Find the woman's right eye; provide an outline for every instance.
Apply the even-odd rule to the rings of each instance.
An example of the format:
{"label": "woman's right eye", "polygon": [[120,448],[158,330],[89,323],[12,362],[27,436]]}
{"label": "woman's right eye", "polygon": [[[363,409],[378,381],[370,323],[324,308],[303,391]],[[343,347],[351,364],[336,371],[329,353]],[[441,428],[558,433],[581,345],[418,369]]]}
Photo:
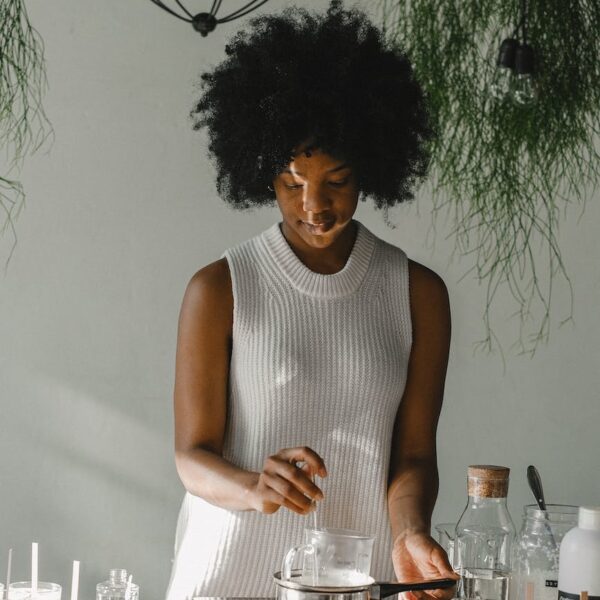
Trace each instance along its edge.
{"label": "woman's right eye", "polygon": [[302,187],[302,185],[300,184],[285,184],[285,187],[288,189],[296,189]]}

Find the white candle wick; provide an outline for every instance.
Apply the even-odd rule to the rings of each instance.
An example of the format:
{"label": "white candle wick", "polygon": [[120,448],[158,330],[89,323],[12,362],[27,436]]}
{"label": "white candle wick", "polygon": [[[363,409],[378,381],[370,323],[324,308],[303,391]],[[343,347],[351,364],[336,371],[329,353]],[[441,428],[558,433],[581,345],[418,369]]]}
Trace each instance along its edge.
{"label": "white candle wick", "polygon": [[125,592],[125,600],[130,600],[131,596],[132,588],[132,574],[130,574],[128,578],[127,584]]}
{"label": "white candle wick", "polygon": [[31,573],[31,589],[32,595],[37,594],[38,588],[38,543],[34,542],[32,544],[32,550]]}
{"label": "white candle wick", "polygon": [[71,587],[71,600],[78,600],[79,573],[80,562],[75,560],[73,562],[72,580]]}
{"label": "white candle wick", "polygon": [[6,599],[8,600],[8,593],[10,585],[11,578],[12,556],[12,548],[10,548],[8,554],[8,562],[7,566],[6,583],[5,594],[6,592]]}

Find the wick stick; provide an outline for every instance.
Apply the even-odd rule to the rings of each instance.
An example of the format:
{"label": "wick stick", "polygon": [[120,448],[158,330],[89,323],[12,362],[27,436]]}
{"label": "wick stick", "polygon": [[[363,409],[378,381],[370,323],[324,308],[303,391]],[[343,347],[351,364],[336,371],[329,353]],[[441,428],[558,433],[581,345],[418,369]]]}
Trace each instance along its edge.
{"label": "wick stick", "polygon": [[526,600],[534,600],[534,583],[530,581],[526,583]]}
{"label": "wick stick", "polygon": [[128,579],[125,592],[125,600],[130,600],[132,589],[132,574],[130,574],[128,578]]}
{"label": "wick stick", "polygon": [[34,542],[32,544],[31,573],[31,590],[32,596],[37,594],[38,588],[38,543]]}
{"label": "wick stick", "polygon": [[582,591],[580,595],[580,600],[588,600],[588,591]]}
{"label": "wick stick", "polygon": [[5,586],[6,599],[8,600],[8,592],[10,584],[11,578],[12,556],[12,548],[10,548],[8,554],[8,560],[6,578],[6,588]]}
{"label": "wick stick", "polygon": [[71,591],[71,600],[77,600],[78,598],[79,576],[79,572],[80,562],[75,560],[73,562],[72,576]]}

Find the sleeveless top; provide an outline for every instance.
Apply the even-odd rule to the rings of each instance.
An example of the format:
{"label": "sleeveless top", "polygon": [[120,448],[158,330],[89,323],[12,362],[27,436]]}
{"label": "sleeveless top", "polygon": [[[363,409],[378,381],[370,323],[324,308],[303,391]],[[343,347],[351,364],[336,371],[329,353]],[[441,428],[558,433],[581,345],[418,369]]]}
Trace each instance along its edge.
{"label": "sleeveless top", "polygon": [[[233,337],[228,390],[227,420],[223,457],[244,470],[261,471],[266,457],[286,447],[309,446],[324,459],[329,477],[316,480],[326,497],[318,503],[317,515],[319,526],[354,529],[375,536],[371,575],[380,581],[394,580],[391,552],[392,541],[387,506],[387,480],[394,421],[405,385],[412,338],[409,298],[408,261],[404,252],[380,239],[357,221],[357,236],[344,269],[329,275],[312,272],[294,255],[277,222],[261,234],[226,251],[233,291]],[[274,597],[276,588],[272,578],[288,549],[304,542],[303,529],[312,525],[312,515],[302,516],[283,508],[271,516],[253,511],[231,511],[213,505],[186,492],[178,519],[173,566],[166,600],[189,600],[195,596],[236,597]]]}

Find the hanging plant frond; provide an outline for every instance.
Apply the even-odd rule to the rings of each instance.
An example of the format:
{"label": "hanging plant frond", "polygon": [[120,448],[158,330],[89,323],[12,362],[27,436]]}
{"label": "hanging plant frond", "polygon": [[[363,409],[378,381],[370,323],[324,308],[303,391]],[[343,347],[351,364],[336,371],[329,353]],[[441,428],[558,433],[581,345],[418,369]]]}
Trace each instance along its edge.
{"label": "hanging plant frond", "polygon": [[[474,272],[487,289],[484,317],[486,335],[483,344],[488,350],[494,346],[491,308],[500,290],[508,290],[514,300],[521,327],[518,344],[521,351],[533,352],[539,342],[549,339],[552,291],[558,277],[570,292],[571,287],[556,238],[561,210],[571,201],[585,202],[586,194],[600,182],[600,157],[593,142],[600,129],[600,3],[595,0],[537,0],[528,6],[521,0],[502,2],[486,0],[382,0],[383,29],[389,44],[402,46],[412,60],[417,78],[429,96],[433,122],[439,134],[433,148],[433,192],[436,208],[450,211],[457,251],[472,258]],[[499,50],[510,51],[511,38],[515,47],[523,49],[515,72],[526,71],[524,64],[533,61],[533,77],[526,82],[530,89],[518,88],[526,78],[511,83],[513,93],[497,94]]]}
{"label": "hanging plant frond", "polygon": [[[42,96],[46,86],[45,69],[42,38],[30,23],[23,0],[0,0],[0,143],[4,150],[7,163],[4,169],[9,172],[15,168],[19,168],[25,156],[36,151],[53,131],[42,107]],[[6,262],[10,259],[16,240],[14,222],[23,204],[24,195],[21,183],[6,176],[0,178],[0,205],[3,214],[0,220],[0,235],[11,233],[13,240]]]}

